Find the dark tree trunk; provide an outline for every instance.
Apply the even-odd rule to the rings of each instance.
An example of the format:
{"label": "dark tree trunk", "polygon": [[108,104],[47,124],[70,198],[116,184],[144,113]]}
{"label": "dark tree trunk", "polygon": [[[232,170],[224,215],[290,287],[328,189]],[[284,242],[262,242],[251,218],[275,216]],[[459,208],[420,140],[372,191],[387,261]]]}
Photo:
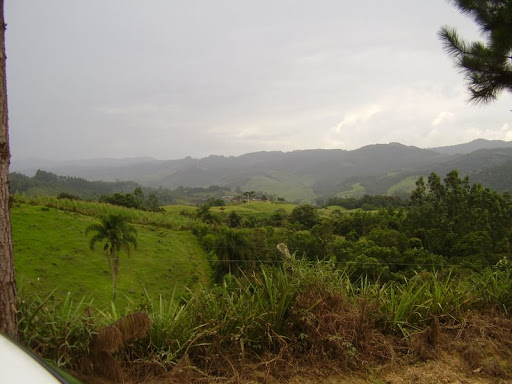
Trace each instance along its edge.
{"label": "dark tree trunk", "polygon": [[10,215],[9,168],[10,158],[8,126],[7,90],[6,71],[5,38],[5,33],[6,25],[4,21],[4,1],[0,0],[0,117],[0,331],[17,340],[17,295],[14,271],[14,264],[12,240],[12,233]]}

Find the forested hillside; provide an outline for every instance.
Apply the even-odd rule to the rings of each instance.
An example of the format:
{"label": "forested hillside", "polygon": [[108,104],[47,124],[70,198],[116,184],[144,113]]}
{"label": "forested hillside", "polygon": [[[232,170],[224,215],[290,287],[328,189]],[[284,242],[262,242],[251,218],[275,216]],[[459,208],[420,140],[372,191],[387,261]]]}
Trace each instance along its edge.
{"label": "forested hillside", "polygon": [[494,149],[480,149],[467,153],[457,155],[448,160],[426,166],[394,172],[376,176],[356,176],[342,182],[339,187],[341,191],[339,195],[350,193],[354,188],[354,184],[360,187],[359,195],[362,191],[369,194],[392,194],[406,197],[414,187],[414,180],[420,176],[427,177],[432,171],[441,174],[445,174],[456,168],[461,175],[469,175],[473,181],[501,192],[512,191],[512,184],[507,172],[512,162],[512,148],[496,148]]}
{"label": "forested hillside", "polygon": [[[15,172],[10,174],[10,191],[14,194],[21,194],[32,197],[43,196],[55,196],[88,200],[98,200],[135,208],[147,205],[154,209],[161,205],[177,203],[187,204],[200,204],[211,198],[218,198],[231,193],[230,189],[217,186],[210,186],[203,188],[180,187],[174,190],[163,188],[144,187],[132,181],[121,182],[89,181],[82,178],[66,176],[61,176],[42,170],[37,170],[34,176],[30,177]],[[144,199],[147,204],[142,204]],[[149,205],[147,200],[152,201]],[[140,204],[136,200],[141,200]]]}
{"label": "forested hillside", "polygon": [[60,193],[72,194],[84,199],[97,199],[102,195],[116,193],[114,192],[125,193],[132,192],[135,188],[140,186],[137,183],[129,181],[115,182],[89,181],[80,177],[64,176],[60,176],[53,173],[42,170],[37,170],[34,176],[30,177],[16,172],[10,173],[10,187],[11,193],[24,193],[34,196],[46,196],[57,195]]}
{"label": "forested hillside", "polygon": [[[119,183],[120,179],[134,182],[148,190],[153,188],[161,201],[170,202],[165,196],[163,189],[192,188],[207,188],[215,184],[231,191],[253,191],[283,197],[290,201],[313,201],[334,196],[345,197],[359,197],[365,194],[393,195],[407,197],[414,188],[414,181],[420,176],[426,177],[432,172],[445,174],[456,168],[461,175],[470,175],[474,181],[480,182],[486,186],[501,191],[511,190],[511,184],[506,182],[506,165],[512,162],[512,149],[509,142],[478,140],[470,143],[444,148],[425,149],[393,143],[367,146],[353,151],[333,150],[307,150],[288,152],[257,152],[236,157],[212,156],[200,159],[189,158],[164,161],[148,159],[138,159],[72,162],[67,164],[48,164],[46,171],[70,177],[109,182],[116,184],[97,184],[94,188],[124,193],[135,188],[128,183]],[[19,174],[31,175],[38,171],[27,164],[14,165],[12,171],[18,171],[15,182],[23,181]]]}

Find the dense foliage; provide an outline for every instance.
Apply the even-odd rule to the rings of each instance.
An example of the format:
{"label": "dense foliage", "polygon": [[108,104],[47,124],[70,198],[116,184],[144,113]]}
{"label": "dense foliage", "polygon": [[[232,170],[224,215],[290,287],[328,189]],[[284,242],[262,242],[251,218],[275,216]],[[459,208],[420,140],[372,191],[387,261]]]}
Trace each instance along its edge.
{"label": "dense foliage", "polygon": [[150,193],[146,199],[144,193],[140,187],[136,187],[133,193],[122,194],[120,193],[115,193],[112,195],[102,195],[98,200],[99,202],[103,202],[115,205],[122,206],[129,208],[133,208],[142,210],[146,210],[158,212],[163,210],[161,207],[157,197],[155,193],[153,192]]}
{"label": "dense foliage", "polygon": [[53,173],[41,170],[38,170],[32,178],[16,172],[10,173],[10,187],[11,193],[23,193],[34,196],[41,196],[56,195],[60,193],[65,193],[85,199],[97,198],[104,194],[111,194],[116,192],[125,193],[132,191],[138,186],[136,183],[127,181],[125,182],[106,182],[98,181],[92,182],[82,178],[65,176],[59,176]]}
{"label": "dense foliage", "polygon": [[359,199],[332,199],[338,203],[355,204],[388,204],[386,208],[374,210],[360,209],[347,212],[336,209],[327,212],[314,206],[305,204],[297,206],[289,213],[277,209],[270,215],[259,219],[247,220],[233,211],[226,213],[213,213],[209,206],[198,207],[197,214],[206,225],[194,229],[204,247],[210,254],[217,281],[224,273],[241,274],[253,269],[259,262],[274,263],[281,257],[275,245],[285,243],[290,252],[305,256],[309,260],[331,260],[341,269],[347,271],[355,280],[363,275],[374,281],[404,280],[421,271],[430,271],[442,269],[446,267],[477,270],[495,265],[500,261],[510,257],[512,221],[512,199],[510,193],[501,194],[477,184],[471,185],[468,178],[461,179],[456,171],[451,171],[443,181],[435,172],[430,175],[427,182],[421,177],[417,181],[408,206],[404,207],[400,199],[378,196]]}
{"label": "dense foliage", "polygon": [[451,171],[442,182],[437,174],[433,173],[429,177],[426,184],[422,177],[417,182],[417,187],[411,197],[411,201],[406,223],[411,235],[421,239],[423,246],[431,252],[442,255],[452,262],[480,267],[494,264],[502,258],[510,255],[510,245],[512,222],[512,196],[507,192],[500,194],[478,184],[470,185],[469,178],[460,179],[456,171]]}
{"label": "dense foliage", "polygon": [[330,206],[337,205],[343,207],[347,209],[356,209],[360,208],[364,210],[374,210],[384,208],[395,208],[404,207],[407,205],[406,201],[398,197],[394,196],[372,195],[367,194],[360,198],[348,197],[332,197],[328,199],[325,205]]}
{"label": "dense foliage", "polygon": [[[42,170],[38,170],[35,175],[31,177],[15,172],[10,174],[10,191],[14,194],[23,194],[30,197],[49,196],[60,196],[64,198],[78,198],[92,200],[100,199],[118,205],[129,207],[146,209],[161,204],[171,204],[177,201],[183,201],[193,204],[202,203],[213,195],[217,198],[230,193],[230,189],[217,186],[212,186],[205,188],[197,188],[179,187],[175,189],[143,187],[134,182],[126,181],[107,182],[103,181],[90,181],[77,177],[61,176]],[[147,196],[145,201],[141,201],[140,194]]]}

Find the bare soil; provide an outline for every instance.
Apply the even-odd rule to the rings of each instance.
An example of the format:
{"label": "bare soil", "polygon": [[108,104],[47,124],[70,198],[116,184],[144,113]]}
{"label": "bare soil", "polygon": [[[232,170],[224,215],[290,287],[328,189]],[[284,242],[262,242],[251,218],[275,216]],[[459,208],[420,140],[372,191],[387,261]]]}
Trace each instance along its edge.
{"label": "bare soil", "polygon": [[[432,360],[424,362],[408,363],[401,362],[387,364],[377,367],[363,367],[357,371],[349,371],[332,375],[325,375],[306,374],[298,375],[286,380],[280,380],[270,376],[265,377],[264,372],[254,372],[254,377],[246,379],[234,378],[209,378],[189,377],[191,383],[196,382],[258,384],[262,383],[275,384],[405,384],[499,384],[512,383],[511,378],[501,378],[487,375],[479,369],[471,370],[467,368],[467,364],[457,357],[447,354],[443,354]],[[153,384],[176,383],[187,383],[171,376],[155,377],[141,381],[133,381],[134,384],[143,382]]]}

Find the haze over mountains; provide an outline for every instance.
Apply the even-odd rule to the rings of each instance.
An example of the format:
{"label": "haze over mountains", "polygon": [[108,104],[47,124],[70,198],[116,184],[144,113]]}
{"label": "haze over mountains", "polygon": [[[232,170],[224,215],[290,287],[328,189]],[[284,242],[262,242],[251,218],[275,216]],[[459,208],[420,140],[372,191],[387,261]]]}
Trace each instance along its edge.
{"label": "haze over mountains", "polygon": [[466,144],[426,149],[396,143],[371,145],[349,151],[333,149],[300,150],[289,152],[257,152],[235,157],[211,156],[201,159],[187,158],[176,160],[156,160],[151,158],[103,159],[63,162],[52,162],[41,160],[29,160],[13,162],[10,171],[32,176],[39,168],[64,176],[73,176],[91,180],[111,181],[130,180],[146,186],[176,188],[180,186],[199,187],[217,185],[246,190],[262,191],[283,196],[290,200],[312,200],[319,197],[336,195],[355,196],[365,194],[391,194],[404,195],[408,194],[419,176],[426,176],[434,170],[443,176],[454,168],[462,175],[469,175],[472,182],[478,182],[500,191],[512,190],[512,148],[512,142],[483,140],[479,139]]}

